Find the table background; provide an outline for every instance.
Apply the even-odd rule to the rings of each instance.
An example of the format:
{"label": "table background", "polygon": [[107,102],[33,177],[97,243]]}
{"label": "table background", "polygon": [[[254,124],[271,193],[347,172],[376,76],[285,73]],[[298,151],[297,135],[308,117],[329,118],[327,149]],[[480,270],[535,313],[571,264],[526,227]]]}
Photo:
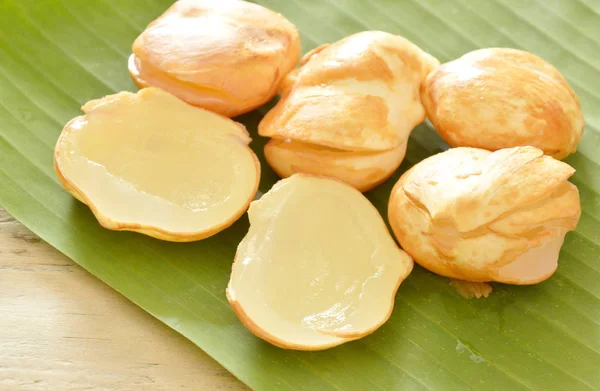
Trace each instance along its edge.
{"label": "table background", "polygon": [[23,390],[156,390],[247,390],[245,386],[199,348],[146,313],[33,234],[9,215],[0,206],[0,391]]}

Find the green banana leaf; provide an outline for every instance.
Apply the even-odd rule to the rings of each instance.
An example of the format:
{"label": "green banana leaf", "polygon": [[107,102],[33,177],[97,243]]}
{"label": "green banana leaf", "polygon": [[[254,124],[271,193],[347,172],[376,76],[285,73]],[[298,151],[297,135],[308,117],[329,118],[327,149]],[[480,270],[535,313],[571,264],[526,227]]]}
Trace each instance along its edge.
{"label": "green banana leaf", "polygon": [[[31,230],[151,314],[198,345],[250,387],[267,390],[368,390],[415,389],[580,390],[600,388],[600,89],[600,0],[263,0],[258,2],[287,16],[301,31],[304,51],[358,31],[376,29],[401,34],[445,62],[479,47],[517,47],[539,54],[564,73],[580,97],[588,125],[578,152],[566,160],[578,170],[572,181],[580,189],[583,212],[577,231],[569,234],[560,256],[558,272],[547,282],[527,287],[497,285],[489,299],[467,300],[460,297],[446,280],[417,267],[399,289],[393,316],[381,329],[364,339],[322,352],[300,352],[278,349],[254,337],[240,323],[229,307],[224,293],[236,247],[249,226],[246,218],[211,239],[189,244],[164,243],[139,234],[107,231],[99,226],[89,210],[62,190],[53,172],[53,148],[63,124],[80,113],[79,106],[88,100],[122,90],[136,90],[127,73],[126,60],[133,40],[149,22],[164,11],[172,0],[0,0],[0,204]],[[402,168],[386,183],[366,195],[384,215],[390,190],[400,174],[413,164],[447,147],[429,126],[421,125],[412,134]],[[270,106],[240,117],[254,136],[253,147],[262,159],[264,140],[256,134],[256,125]],[[263,174],[259,195],[267,191],[277,179],[263,159]]]}

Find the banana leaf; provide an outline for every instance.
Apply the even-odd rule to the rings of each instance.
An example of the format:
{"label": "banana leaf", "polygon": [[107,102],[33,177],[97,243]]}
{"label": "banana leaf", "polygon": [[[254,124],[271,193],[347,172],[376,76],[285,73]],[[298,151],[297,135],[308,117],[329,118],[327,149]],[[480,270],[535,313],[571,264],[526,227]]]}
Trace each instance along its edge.
{"label": "banana leaf", "polygon": [[[578,153],[566,160],[578,170],[572,181],[580,190],[583,212],[577,231],[570,233],[560,255],[559,270],[549,281],[525,287],[495,285],[495,292],[486,300],[465,300],[450,286],[448,280],[418,267],[399,289],[392,317],[383,327],[367,338],[322,352],[283,351],[256,338],[243,327],[229,307],[224,293],[236,247],[248,228],[247,218],[208,240],[186,244],[166,243],[133,233],[108,231],[99,226],[88,208],[73,199],[60,186],[53,172],[53,147],[64,123],[80,113],[79,107],[88,100],[122,90],[136,91],[125,66],[132,42],[145,26],[169,6],[170,0],[0,0],[0,204],[35,233],[148,312],[199,346],[250,387],[265,390],[372,390],[412,389],[583,390],[600,388],[600,110],[600,1],[594,0],[264,0],[258,2],[285,15],[300,29],[304,51],[362,30],[375,29],[401,34],[445,62],[480,47],[513,47],[528,50],[552,62],[568,79],[581,99],[587,125]],[[400,174],[415,163],[448,147],[425,123],[413,131],[405,161],[393,178],[366,195],[384,215],[390,190]],[[253,147],[263,162],[259,197],[278,179],[262,158],[263,139],[256,134],[256,126],[270,105],[238,118],[253,134]]]}

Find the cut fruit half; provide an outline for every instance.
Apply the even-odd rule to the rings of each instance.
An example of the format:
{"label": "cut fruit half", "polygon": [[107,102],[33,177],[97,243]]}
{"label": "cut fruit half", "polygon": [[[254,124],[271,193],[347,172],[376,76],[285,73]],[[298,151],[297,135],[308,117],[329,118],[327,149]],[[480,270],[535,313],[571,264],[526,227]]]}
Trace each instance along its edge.
{"label": "cut fruit half", "polygon": [[279,347],[300,350],[318,350],[328,348],[371,334],[390,317],[396,292],[400,284],[412,271],[413,260],[396,245],[377,210],[359,191],[339,181],[302,174],[296,174],[279,182],[258,201],[252,203],[249,210],[250,230],[238,247],[227,292],[228,299],[243,324],[255,335]]}
{"label": "cut fruit half", "polygon": [[227,118],[187,104],[168,93],[154,88],[147,88],[136,93],[122,92],[89,102],[83,106],[84,116],[76,117],[65,126],[55,148],[55,169],[62,184],[73,196],[88,205],[102,226],[109,229],[137,231],[160,239],[180,242],[198,240],[212,235],[229,226],[243,214],[256,193],[260,175],[260,167],[256,156],[248,146],[250,139],[243,126]]}

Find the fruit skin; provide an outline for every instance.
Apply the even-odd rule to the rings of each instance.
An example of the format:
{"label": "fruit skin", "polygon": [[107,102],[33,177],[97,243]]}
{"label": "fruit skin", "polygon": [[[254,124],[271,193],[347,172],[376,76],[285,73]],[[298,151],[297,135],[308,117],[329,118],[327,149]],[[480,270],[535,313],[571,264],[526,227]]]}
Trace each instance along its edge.
{"label": "fruit skin", "polygon": [[504,148],[530,145],[557,159],[562,159],[575,151],[583,133],[584,119],[577,96],[566,80],[557,69],[542,59],[528,52],[504,48],[490,48],[472,51],[453,61],[443,64],[428,76],[421,89],[422,100],[430,120],[444,140],[452,147],[475,147],[493,151]]}
{"label": "fruit skin", "polygon": [[[388,216],[393,232],[404,250],[410,254],[417,263],[435,273],[455,279],[477,282],[493,281],[521,285],[534,284],[549,278],[555,271],[559,248],[566,233],[576,227],[581,211],[578,189],[566,180],[576,171],[567,164],[544,155],[541,150],[533,147],[518,147],[491,152],[473,148],[455,148],[428,158],[414,166],[401,177],[393,188],[388,206]],[[507,273],[505,267],[515,264],[519,257],[537,249],[547,249],[547,253],[532,257],[533,262],[524,271]]]}
{"label": "fruit skin", "polygon": [[[127,222],[121,222],[105,217],[77,186],[67,180],[63,174],[57,161],[57,158],[60,152],[55,150],[54,168],[58,179],[65,190],[78,200],[88,206],[101,226],[107,229],[118,231],[131,231],[140,233],[162,240],[174,242],[190,242],[204,239],[214,235],[229,227],[236,221],[246,212],[247,206],[229,220],[218,226],[213,227],[211,230],[195,233],[183,232],[173,232],[162,229],[158,227],[143,225],[137,223]],[[249,198],[247,205],[254,199],[254,194],[258,191],[258,180],[252,196]],[[260,161],[254,156],[257,167],[257,172],[260,173]]]}
{"label": "fruit skin", "polygon": [[[252,154],[256,169],[257,175],[257,180],[254,188],[245,206],[229,220],[209,230],[201,232],[174,232],[165,230],[158,227],[129,222],[120,222],[103,215],[101,211],[88,199],[81,189],[67,179],[62,170],[59,163],[59,157],[61,153],[59,147],[63,139],[68,137],[68,130],[73,123],[85,117],[85,115],[73,118],[64,127],[58,139],[54,152],[54,169],[58,179],[65,190],[75,198],[89,207],[92,212],[101,226],[110,230],[123,231],[131,231],[141,233],[162,240],[174,242],[190,242],[208,238],[229,227],[245,213],[249,204],[253,200],[258,189],[260,178],[260,162],[252,150],[248,147]],[[100,104],[106,98],[110,98],[111,96],[86,103],[82,108],[85,113],[93,109],[96,104]],[[157,89],[151,88],[138,91],[137,95],[153,93]],[[240,129],[247,133],[245,128],[239,123]],[[125,94],[132,94],[126,91]]]}
{"label": "fruit skin", "polygon": [[[419,95],[420,85],[430,71],[439,66],[439,61],[402,37],[379,31],[366,31],[352,35],[334,43],[321,45],[305,55],[301,61],[301,67],[291,72],[285,77],[280,86],[281,99],[273,109],[268,112],[259,124],[259,134],[274,140],[303,144],[294,148],[294,155],[288,147],[285,151],[276,151],[275,142],[270,142],[265,149],[269,164],[279,174],[284,177],[296,172],[335,177],[363,191],[372,188],[385,180],[400,165],[405,153],[403,148],[413,128],[425,119],[425,112]],[[365,166],[366,160],[352,161],[360,153],[369,154],[370,167]],[[300,162],[299,154],[310,156],[311,164]],[[360,165],[363,172],[353,177],[354,165]],[[389,159],[391,150],[397,150],[395,159]],[[334,152],[337,159],[331,158]],[[339,160],[344,160],[342,167]],[[276,158],[275,152],[280,152]]]}
{"label": "fruit skin", "polygon": [[402,161],[406,152],[407,144],[405,143],[398,147],[387,151],[377,152],[352,152],[326,148],[298,142],[289,143],[278,139],[271,139],[264,147],[265,158],[271,167],[280,177],[285,178],[290,176],[297,172],[338,179],[354,187],[361,192],[366,192],[387,180],[395,171]]}
{"label": "fruit skin", "polygon": [[284,349],[307,351],[316,351],[325,350],[342,344],[351,341],[362,338],[363,336],[352,338],[342,338],[337,342],[333,342],[329,344],[310,347],[305,346],[288,342],[275,337],[264,330],[254,323],[251,318],[247,315],[238,301],[234,297],[230,291],[230,289],[227,289],[226,294],[228,300],[234,312],[241,322],[253,335],[278,347]]}
{"label": "fruit skin", "polygon": [[179,0],[148,26],[134,42],[128,64],[130,75],[138,87],[143,88],[152,86],[164,89],[190,104],[230,117],[234,117],[257,108],[273,98],[282,79],[297,63],[301,53],[300,37],[297,28],[283,16],[256,4],[235,0]]}

